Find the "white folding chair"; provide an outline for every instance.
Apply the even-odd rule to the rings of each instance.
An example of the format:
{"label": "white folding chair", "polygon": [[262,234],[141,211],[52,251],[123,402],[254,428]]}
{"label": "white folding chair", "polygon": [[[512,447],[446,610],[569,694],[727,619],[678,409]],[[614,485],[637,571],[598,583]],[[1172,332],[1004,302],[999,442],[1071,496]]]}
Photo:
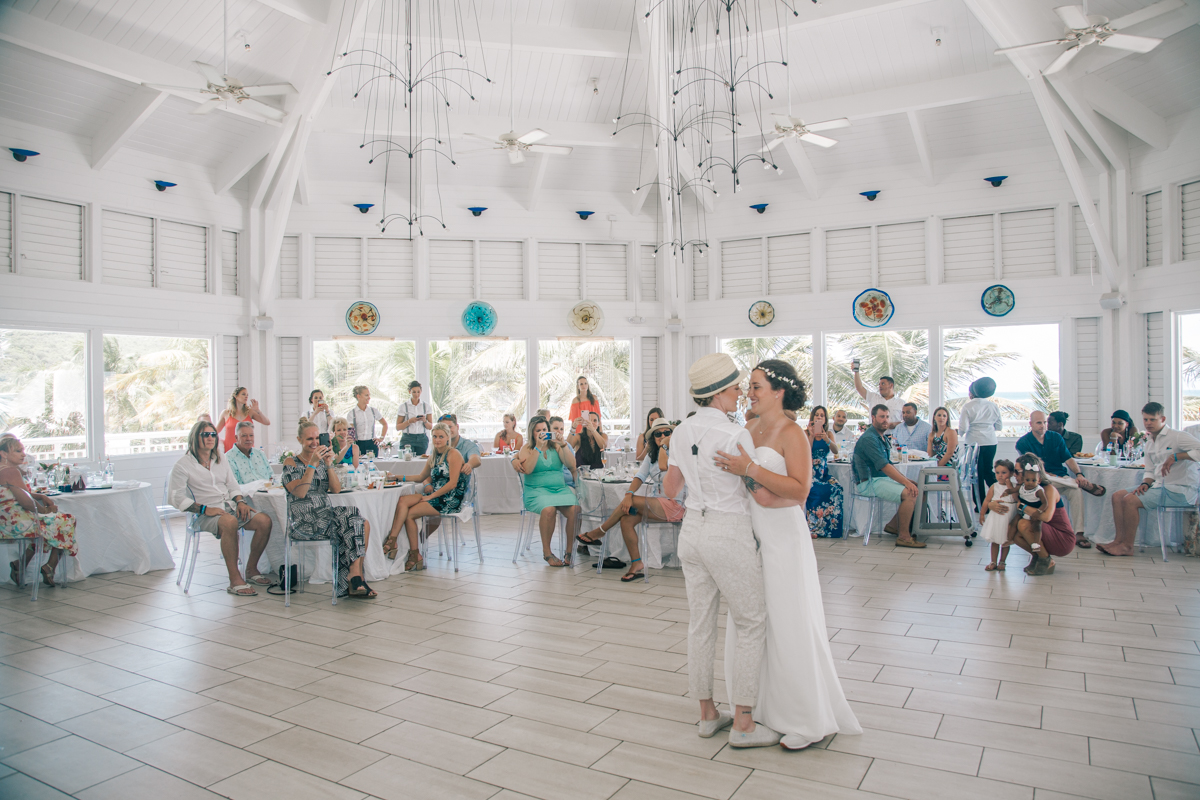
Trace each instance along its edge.
{"label": "white folding chair", "polygon": [[[332,569],[331,584],[332,606],[337,604],[337,573],[339,566],[339,543],[337,538],[331,536],[326,539],[314,539],[298,540],[292,538],[290,527],[290,514],[291,496],[288,492],[285,515],[285,538],[284,587],[285,607],[290,607],[291,585],[291,552],[293,546],[318,545],[325,543],[332,545]],[[298,570],[299,590],[303,594],[306,581],[303,574],[303,563],[299,562]]]}

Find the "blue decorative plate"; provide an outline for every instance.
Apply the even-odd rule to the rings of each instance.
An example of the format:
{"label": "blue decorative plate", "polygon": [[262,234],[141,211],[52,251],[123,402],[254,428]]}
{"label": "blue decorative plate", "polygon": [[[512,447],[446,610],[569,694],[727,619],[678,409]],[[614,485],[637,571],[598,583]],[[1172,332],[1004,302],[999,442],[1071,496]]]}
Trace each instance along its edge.
{"label": "blue decorative plate", "polygon": [[860,293],[853,302],[852,310],[854,319],[862,326],[871,328],[882,327],[892,318],[895,309],[890,297],[885,291],[874,288],[870,288]]}
{"label": "blue decorative plate", "polygon": [[462,315],[462,324],[466,331],[473,336],[489,336],[494,330],[498,320],[497,312],[488,302],[474,301],[467,306]]}
{"label": "blue decorative plate", "polygon": [[748,317],[753,324],[758,327],[764,327],[773,321],[775,313],[771,303],[764,300],[760,300],[751,305],[748,312]]}
{"label": "blue decorative plate", "polygon": [[357,335],[369,335],[377,329],[380,319],[379,311],[371,302],[359,301],[350,306],[346,314],[346,323],[350,331]]}
{"label": "blue decorative plate", "polygon": [[1000,317],[1007,315],[1015,306],[1015,296],[1011,289],[998,283],[985,289],[981,296],[981,305],[984,311],[991,316]]}

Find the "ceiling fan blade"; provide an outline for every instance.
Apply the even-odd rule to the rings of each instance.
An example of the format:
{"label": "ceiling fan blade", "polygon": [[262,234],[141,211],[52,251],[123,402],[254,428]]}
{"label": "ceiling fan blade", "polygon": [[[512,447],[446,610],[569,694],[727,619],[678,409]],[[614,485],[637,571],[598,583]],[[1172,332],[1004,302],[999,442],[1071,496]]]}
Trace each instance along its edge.
{"label": "ceiling fan blade", "polygon": [[827,137],[812,133],[804,133],[799,138],[803,141],[825,148],[831,147],[837,144],[837,140],[832,139]]}
{"label": "ceiling fan blade", "polygon": [[1148,53],[1162,43],[1163,39],[1116,33],[1098,41],[1099,45],[1140,53]]}
{"label": "ceiling fan blade", "polygon": [[188,112],[193,115],[207,115],[214,111],[223,104],[224,101],[217,97],[213,97],[203,102],[195,108]]}
{"label": "ceiling fan blade", "polygon": [[518,149],[511,149],[507,151],[510,164],[515,165],[523,163],[525,160],[524,154]]}
{"label": "ceiling fan blade", "polygon": [[1079,53],[1082,49],[1083,45],[1075,45],[1062,53],[1045,69],[1042,72],[1043,75],[1049,75],[1057,73],[1066,67]]}
{"label": "ceiling fan blade", "polygon": [[558,155],[568,155],[572,152],[573,148],[565,146],[543,145],[535,144],[528,147],[531,152]]}
{"label": "ceiling fan blade", "polygon": [[1064,38],[1057,40],[1051,40],[997,49],[993,51],[995,55],[1003,54],[1052,45],[1059,45],[1068,42]]}
{"label": "ceiling fan blade", "polygon": [[812,124],[806,125],[807,130],[815,132],[850,127],[851,123],[849,119],[841,118]]}
{"label": "ceiling fan blade", "polygon": [[1054,11],[1065,25],[1071,29],[1084,29],[1090,27],[1091,23],[1082,5],[1058,6]]}
{"label": "ceiling fan blade", "polygon": [[550,134],[543,130],[538,128],[536,128],[520,136],[515,140],[525,144],[532,144],[548,137]]}
{"label": "ceiling fan blade", "polygon": [[197,61],[193,63],[203,75],[210,84],[221,85],[225,84],[225,78],[215,66],[202,62]]}
{"label": "ceiling fan blade", "polygon": [[492,144],[496,144],[496,138],[473,133],[464,133],[463,137]]}
{"label": "ceiling fan blade", "polygon": [[289,83],[277,84],[246,86],[242,88],[246,93],[252,97],[290,95],[295,95],[298,91]]}
{"label": "ceiling fan blade", "polygon": [[279,109],[252,99],[242,100],[237,103],[239,108],[261,116],[274,121],[280,121],[286,116],[285,112]]}
{"label": "ceiling fan blade", "polygon": [[1116,30],[1122,30],[1182,7],[1186,4],[1183,0],[1161,0],[1161,1],[1121,17],[1110,22],[1110,27]]}
{"label": "ceiling fan blade", "polygon": [[198,99],[208,99],[213,96],[210,94],[202,94],[200,89],[193,87],[166,85],[144,83],[143,85],[156,90],[173,93],[185,93]]}
{"label": "ceiling fan blade", "polygon": [[787,137],[785,136],[778,136],[757,152],[762,153],[772,151],[777,147],[784,142]]}

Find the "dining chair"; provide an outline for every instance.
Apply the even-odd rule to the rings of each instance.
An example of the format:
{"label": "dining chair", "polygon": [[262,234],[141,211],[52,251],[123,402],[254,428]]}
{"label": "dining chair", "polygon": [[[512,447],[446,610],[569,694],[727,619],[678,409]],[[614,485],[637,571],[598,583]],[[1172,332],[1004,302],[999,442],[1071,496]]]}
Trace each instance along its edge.
{"label": "dining chair", "polygon": [[[17,545],[17,559],[21,566],[17,573],[17,588],[22,590],[30,566],[34,566],[34,575],[31,581],[31,602],[36,602],[41,580],[40,569],[43,555],[46,551],[45,545],[47,541],[43,535],[33,536],[17,535],[15,531],[0,531],[0,543]],[[56,582],[56,587],[67,588],[67,556],[64,551],[59,558],[62,575]],[[32,557],[26,562],[25,557],[27,549],[31,543],[35,549]],[[44,534],[44,521],[36,514],[39,533]]]}
{"label": "dining chair", "polygon": [[[331,566],[332,570],[331,585],[332,605],[337,605],[337,578],[339,551],[339,542],[337,538],[331,536],[327,539],[315,539],[301,540],[293,539],[290,528],[290,513],[291,497],[285,488],[287,494],[285,506],[284,579],[283,583],[285,602],[285,607],[290,607],[291,585],[291,555],[293,546],[320,545],[324,542],[332,546],[332,557]],[[305,582],[303,571],[303,564],[301,560],[298,564],[299,592],[303,593]]]}
{"label": "dining chair", "polygon": [[[1168,562],[1167,530],[1164,525],[1164,516],[1170,514],[1176,518],[1182,520],[1182,514],[1190,512],[1200,514],[1200,496],[1196,504],[1180,504],[1168,503],[1157,507],[1155,514],[1160,541],[1160,545],[1163,563]],[[1145,551],[1145,536],[1140,520],[1136,537],[1140,553]]]}
{"label": "dining chair", "polygon": [[[468,480],[469,505],[461,506],[459,511],[449,514],[440,514],[437,518],[440,522],[437,531],[439,556],[444,555],[446,550],[443,537],[445,530],[449,526],[449,532],[444,535],[449,541],[449,556],[455,572],[459,571],[458,549],[462,546],[460,539],[459,522],[465,522],[469,519],[473,521],[478,557],[481,564],[483,560],[479,518],[476,474],[472,473]],[[423,517],[424,521],[421,542],[426,549],[428,521],[435,517]]]}
{"label": "dining chair", "polygon": [[[518,534],[513,556],[512,563],[516,564],[522,549],[528,550],[532,543],[534,533],[538,531],[538,516],[526,511],[523,503],[519,515],[519,521]],[[571,554],[572,538],[568,535],[564,521],[565,517],[560,512],[557,522],[557,532],[562,540],[562,560],[566,561]],[[518,475],[523,497],[524,491],[525,475],[518,470]],[[577,494],[579,489],[577,484]]]}
{"label": "dining chair", "polygon": [[[180,557],[176,583],[178,587],[184,580],[184,571],[187,570],[186,582],[182,586],[185,594],[189,592],[198,556],[201,533],[205,532],[196,524],[200,515],[195,513],[187,512],[187,521],[185,529],[185,539],[183,552]],[[244,573],[241,557],[242,543],[241,536],[248,532],[240,526],[237,531],[238,541],[238,571]],[[189,493],[195,503],[194,495],[189,487]]]}
{"label": "dining chair", "polygon": [[169,479],[164,482],[162,497],[162,504],[157,506],[156,508],[160,522],[160,526],[164,532],[164,537],[170,542],[173,552],[178,550],[170,523],[171,519],[186,517],[186,512],[180,511],[169,504],[168,499]]}

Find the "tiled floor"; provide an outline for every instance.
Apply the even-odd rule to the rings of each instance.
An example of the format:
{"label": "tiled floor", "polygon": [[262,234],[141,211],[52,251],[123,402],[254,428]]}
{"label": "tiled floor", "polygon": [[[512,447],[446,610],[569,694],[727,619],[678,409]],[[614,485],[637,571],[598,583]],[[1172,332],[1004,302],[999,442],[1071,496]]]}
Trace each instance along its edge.
{"label": "tiled floor", "polygon": [[89,800],[318,798],[603,800],[933,798],[1175,800],[1200,798],[1200,561],[1177,555],[1166,565],[1150,554],[1109,560],[1092,550],[1060,559],[1056,575],[1033,579],[1022,574],[1023,556],[1004,574],[984,573],[987,550],[947,540],[918,551],[894,549],[891,542],[818,542],[827,621],[839,672],[865,734],[833,737],[807,752],[739,751],[695,735],[696,707],[686,696],[686,605],[681,573],[665,570],[646,584],[620,585],[617,572],[547,569],[535,553],[515,567],[510,561],[517,517],[485,517],[485,565],[467,555],[458,576],[442,565],[377,584],[379,600],[330,602],[317,587],[285,609],[281,597],[234,598],[226,594],[213,540],[207,539],[190,597],[175,588],[173,573],[103,575],[42,594],[37,604],[9,589],[0,592],[0,798],[41,799],[71,794]]}

